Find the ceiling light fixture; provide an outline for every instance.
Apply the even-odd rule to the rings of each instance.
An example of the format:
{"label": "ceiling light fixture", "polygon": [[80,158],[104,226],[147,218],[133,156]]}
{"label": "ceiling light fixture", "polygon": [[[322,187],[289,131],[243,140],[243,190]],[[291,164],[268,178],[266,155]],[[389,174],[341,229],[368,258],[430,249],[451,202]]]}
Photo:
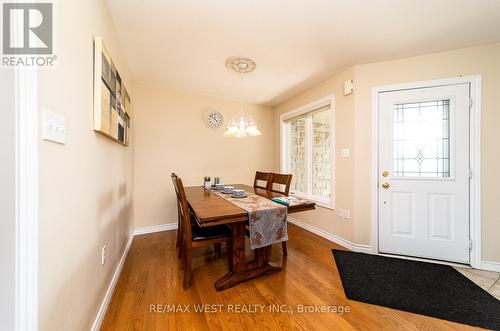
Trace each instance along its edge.
{"label": "ceiling light fixture", "polygon": [[[240,97],[240,114],[232,118],[228,123],[227,129],[224,134],[225,136],[234,137],[242,139],[248,136],[258,136],[262,134],[257,127],[255,120],[251,117],[244,114],[242,97]],[[255,62],[250,59],[234,56],[226,59],[226,67],[233,72],[240,74],[241,85],[241,89],[243,93],[243,75],[251,72],[255,70],[256,66]]]}

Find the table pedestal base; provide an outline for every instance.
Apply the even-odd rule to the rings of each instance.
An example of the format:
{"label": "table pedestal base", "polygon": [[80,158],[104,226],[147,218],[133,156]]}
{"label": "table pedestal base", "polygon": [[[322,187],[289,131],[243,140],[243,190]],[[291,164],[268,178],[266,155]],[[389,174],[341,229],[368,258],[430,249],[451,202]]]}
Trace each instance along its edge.
{"label": "table pedestal base", "polygon": [[247,263],[245,260],[245,222],[232,223],[232,237],[228,244],[228,256],[229,272],[215,283],[215,287],[217,291],[228,289],[240,283],[260,276],[273,274],[282,270],[283,268],[269,264],[269,259],[271,247],[269,246],[258,248],[255,251],[255,259]]}
{"label": "table pedestal base", "polygon": [[274,266],[268,264],[261,267],[237,273],[229,272],[215,283],[215,287],[217,291],[221,291],[232,287],[242,282],[265,275],[269,275],[273,274],[282,270],[282,268]]}

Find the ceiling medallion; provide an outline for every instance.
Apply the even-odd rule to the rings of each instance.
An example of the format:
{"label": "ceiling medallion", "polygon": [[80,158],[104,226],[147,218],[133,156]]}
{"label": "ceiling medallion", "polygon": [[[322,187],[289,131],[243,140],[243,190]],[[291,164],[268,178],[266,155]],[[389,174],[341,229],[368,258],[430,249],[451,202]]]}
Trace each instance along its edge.
{"label": "ceiling medallion", "polygon": [[236,56],[232,56],[226,60],[226,67],[232,71],[233,71],[237,73],[244,74],[249,73],[255,70],[256,66],[255,62],[248,58],[240,57]]}

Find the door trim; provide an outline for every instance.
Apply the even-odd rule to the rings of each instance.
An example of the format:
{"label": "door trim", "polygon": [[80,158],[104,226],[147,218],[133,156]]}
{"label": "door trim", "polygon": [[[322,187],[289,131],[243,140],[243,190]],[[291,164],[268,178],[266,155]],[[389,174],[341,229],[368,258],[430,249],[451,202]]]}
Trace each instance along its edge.
{"label": "door trim", "polygon": [[378,139],[379,131],[379,94],[383,92],[387,92],[462,84],[466,83],[470,84],[470,100],[472,100],[470,111],[470,133],[469,142],[470,148],[469,155],[472,172],[472,177],[470,181],[470,216],[470,239],[472,239],[472,248],[470,256],[470,265],[474,268],[481,269],[482,265],[481,260],[481,75],[475,75],[442,79],[390,85],[377,86],[372,88],[372,108],[373,112],[372,123],[372,197],[372,244],[373,254],[379,255],[379,221],[378,217],[379,209],[378,178],[379,158],[379,143]]}
{"label": "door trim", "polygon": [[38,127],[37,84],[37,69],[20,67],[15,71],[15,100],[16,122],[15,126],[16,136],[16,217],[15,221],[16,225],[15,288],[15,330],[38,330],[38,324]]}

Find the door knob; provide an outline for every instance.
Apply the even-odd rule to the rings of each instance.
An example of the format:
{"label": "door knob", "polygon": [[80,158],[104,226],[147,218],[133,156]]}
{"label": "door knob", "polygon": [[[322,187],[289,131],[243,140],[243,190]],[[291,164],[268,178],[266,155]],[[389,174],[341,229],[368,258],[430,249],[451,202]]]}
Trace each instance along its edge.
{"label": "door knob", "polygon": [[388,177],[389,173],[388,171],[383,171],[382,176],[384,177]]}
{"label": "door knob", "polygon": [[382,186],[384,189],[388,189],[390,187],[389,183],[385,182],[382,184]]}

